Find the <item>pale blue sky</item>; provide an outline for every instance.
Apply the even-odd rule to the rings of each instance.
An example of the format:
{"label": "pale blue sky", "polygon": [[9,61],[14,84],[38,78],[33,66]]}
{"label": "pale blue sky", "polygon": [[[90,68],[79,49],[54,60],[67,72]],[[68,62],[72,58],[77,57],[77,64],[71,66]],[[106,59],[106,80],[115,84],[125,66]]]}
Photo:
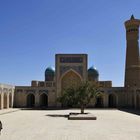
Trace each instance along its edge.
{"label": "pale blue sky", "polygon": [[131,14],[134,14],[136,18],[140,18],[140,0],[68,0],[0,0],[0,83],[5,83],[17,85],[30,85],[30,80],[44,80],[44,72],[47,66],[55,66],[55,53],[88,53],[88,65],[89,67],[93,65],[97,68],[100,74],[100,80],[113,80],[113,86],[123,86],[124,78],[125,53],[126,47],[124,21],[130,18]]}

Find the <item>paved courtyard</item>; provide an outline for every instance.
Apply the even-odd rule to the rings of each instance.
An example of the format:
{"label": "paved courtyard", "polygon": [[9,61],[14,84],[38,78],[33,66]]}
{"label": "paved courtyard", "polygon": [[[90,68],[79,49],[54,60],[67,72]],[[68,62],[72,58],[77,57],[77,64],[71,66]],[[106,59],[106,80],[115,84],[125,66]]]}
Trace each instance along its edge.
{"label": "paved courtyard", "polygon": [[86,112],[90,112],[97,116],[97,120],[69,120],[64,116],[66,115],[70,112],[77,112],[80,110],[16,110],[15,112],[7,113],[2,114],[2,111],[0,111],[0,120],[1,120],[3,124],[3,128],[2,133],[0,137],[0,140],[140,140],[140,116],[138,115],[133,114],[117,110],[86,110]]}

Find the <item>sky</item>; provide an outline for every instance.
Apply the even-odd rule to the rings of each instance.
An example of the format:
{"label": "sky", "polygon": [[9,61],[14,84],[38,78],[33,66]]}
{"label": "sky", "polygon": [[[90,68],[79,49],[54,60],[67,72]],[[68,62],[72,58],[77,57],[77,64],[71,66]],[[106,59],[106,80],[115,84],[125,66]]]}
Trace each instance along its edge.
{"label": "sky", "polygon": [[0,0],[0,83],[19,85],[30,85],[31,80],[44,80],[44,72],[47,67],[55,67],[55,54],[60,53],[84,53],[88,54],[88,67],[92,66],[96,67],[100,75],[99,79],[102,81],[108,80],[112,80],[113,86],[123,86],[124,82],[125,63],[126,47],[126,40],[124,22],[129,19],[132,14],[134,14],[135,18],[140,18],[140,0],[70,0]]}

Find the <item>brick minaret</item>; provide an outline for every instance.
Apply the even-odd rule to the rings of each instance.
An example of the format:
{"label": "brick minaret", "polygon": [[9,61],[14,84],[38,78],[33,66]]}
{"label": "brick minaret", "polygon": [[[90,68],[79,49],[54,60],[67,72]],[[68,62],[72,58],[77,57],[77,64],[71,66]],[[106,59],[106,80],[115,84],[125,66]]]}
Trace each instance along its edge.
{"label": "brick minaret", "polygon": [[139,37],[139,30],[140,20],[134,18],[133,14],[130,19],[125,22],[126,34],[127,45],[126,52],[126,57],[125,74],[125,87],[140,87],[140,63],[139,46],[139,41],[138,43]]}

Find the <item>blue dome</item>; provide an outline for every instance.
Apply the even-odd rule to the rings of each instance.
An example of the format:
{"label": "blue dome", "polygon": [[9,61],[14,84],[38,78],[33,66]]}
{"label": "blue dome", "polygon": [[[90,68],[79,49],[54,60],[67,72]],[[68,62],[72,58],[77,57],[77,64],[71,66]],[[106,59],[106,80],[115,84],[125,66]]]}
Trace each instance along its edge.
{"label": "blue dome", "polygon": [[98,81],[99,77],[99,73],[97,69],[96,68],[92,66],[92,68],[91,66],[88,70],[88,80],[93,81],[91,80],[95,81]]}
{"label": "blue dome", "polygon": [[54,73],[54,71],[52,67],[48,67],[47,69],[46,67],[45,74],[51,73]]}
{"label": "blue dome", "polygon": [[48,67],[47,69],[46,67],[45,74],[45,81],[53,81],[54,80],[54,76],[55,72],[53,68],[52,67]]}

